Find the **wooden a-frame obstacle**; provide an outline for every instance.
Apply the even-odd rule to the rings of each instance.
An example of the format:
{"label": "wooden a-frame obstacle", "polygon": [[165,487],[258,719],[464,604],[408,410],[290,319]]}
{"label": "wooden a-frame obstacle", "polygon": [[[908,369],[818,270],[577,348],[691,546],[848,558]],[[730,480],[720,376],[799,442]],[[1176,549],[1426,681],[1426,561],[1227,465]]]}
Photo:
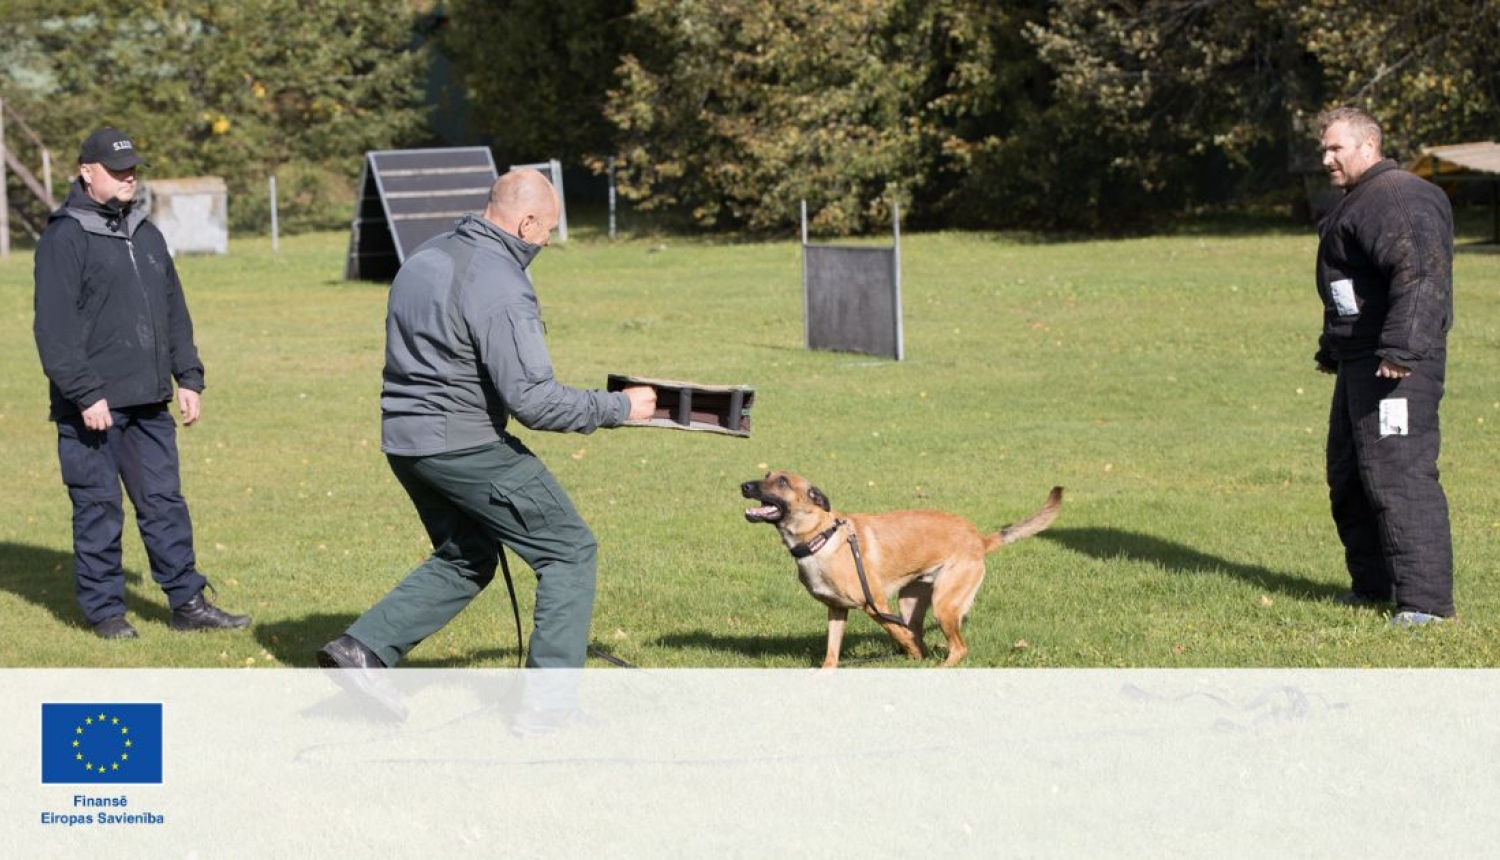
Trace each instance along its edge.
{"label": "wooden a-frame obstacle", "polygon": [[436,149],[373,151],[366,153],[346,264],[345,280],[391,281],[409,254],[428,239],[450,229],[463,214],[482,211],[498,174],[488,147],[465,147]]}

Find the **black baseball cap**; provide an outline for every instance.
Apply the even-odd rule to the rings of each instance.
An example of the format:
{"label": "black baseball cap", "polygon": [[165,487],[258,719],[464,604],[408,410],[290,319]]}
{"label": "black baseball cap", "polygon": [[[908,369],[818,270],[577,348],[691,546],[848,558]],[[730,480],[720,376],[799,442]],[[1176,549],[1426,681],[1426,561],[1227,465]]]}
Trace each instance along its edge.
{"label": "black baseball cap", "polygon": [[123,170],[145,164],[144,160],[138,155],[131,139],[123,132],[114,128],[106,127],[93,132],[84,142],[81,147],[78,160],[80,164],[99,163],[112,170]]}

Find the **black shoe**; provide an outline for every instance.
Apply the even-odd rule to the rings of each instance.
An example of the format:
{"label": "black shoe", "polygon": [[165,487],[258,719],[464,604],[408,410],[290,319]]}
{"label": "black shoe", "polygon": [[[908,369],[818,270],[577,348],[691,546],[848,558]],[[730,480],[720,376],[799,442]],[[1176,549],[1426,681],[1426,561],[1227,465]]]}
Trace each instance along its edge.
{"label": "black shoe", "polygon": [[323,668],[387,668],[375,652],[356,639],[346,634],[326,644],[316,655],[318,665]]}
{"label": "black shoe", "polygon": [[134,638],[138,638],[138,632],[125,618],[123,614],[107,618],[93,625],[93,630],[98,637],[106,640]]}
{"label": "black shoe", "polygon": [[250,616],[229,614],[209,603],[206,597],[201,592],[189,601],[173,611],[170,621],[170,628],[176,631],[197,631],[219,629],[236,629],[250,626],[251,620]]}
{"label": "black shoe", "polygon": [[400,722],[407,720],[408,711],[395,687],[385,675],[386,666],[376,653],[354,638],[346,634],[328,643],[316,653],[316,662],[321,668],[341,670],[331,673],[331,678],[353,696],[376,707],[377,716]]}
{"label": "black shoe", "polygon": [[1379,606],[1393,603],[1394,595],[1384,598],[1373,597],[1351,590],[1336,597],[1334,601],[1344,606],[1359,607]]}

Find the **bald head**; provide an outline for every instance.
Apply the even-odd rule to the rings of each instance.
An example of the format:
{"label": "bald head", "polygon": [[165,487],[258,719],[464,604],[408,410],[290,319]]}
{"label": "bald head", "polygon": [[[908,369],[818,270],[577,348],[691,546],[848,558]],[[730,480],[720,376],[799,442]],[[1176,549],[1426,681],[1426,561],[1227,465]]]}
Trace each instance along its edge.
{"label": "bald head", "polygon": [[560,211],[560,205],[554,188],[544,175],[533,169],[518,169],[502,175],[492,186],[484,214],[485,219],[526,242],[546,246],[550,232],[558,226]]}

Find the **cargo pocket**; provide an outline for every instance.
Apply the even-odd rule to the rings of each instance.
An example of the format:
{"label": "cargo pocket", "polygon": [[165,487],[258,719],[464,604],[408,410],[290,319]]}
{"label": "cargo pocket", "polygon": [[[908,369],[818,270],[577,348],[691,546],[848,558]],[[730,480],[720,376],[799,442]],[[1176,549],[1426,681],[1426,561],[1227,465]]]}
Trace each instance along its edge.
{"label": "cargo pocket", "polygon": [[553,370],[545,343],[543,322],[532,309],[520,306],[512,306],[507,309],[513,334],[517,354],[527,381],[531,383],[543,382],[553,377]]}
{"label": "cargo pocket", "polygon": [[554,492],[551,477],[539,459],[530,458],[522,461],[502,478],[492,482],[491,487],[492,500],[512,510],[520,526],[528,532],[534,533],[548,528],[549,518],[559,509],[560,504]]}
{"label": "cargo pocket", "polygon": [[71,499],[76,502],[120,502],[119,477],[115,470],[111,456],[104,448],[107,443],[107,433],[91,431],[84,427],[81,418],[75,417],[58,421],[59,440],[58,447],[61,476]]}

